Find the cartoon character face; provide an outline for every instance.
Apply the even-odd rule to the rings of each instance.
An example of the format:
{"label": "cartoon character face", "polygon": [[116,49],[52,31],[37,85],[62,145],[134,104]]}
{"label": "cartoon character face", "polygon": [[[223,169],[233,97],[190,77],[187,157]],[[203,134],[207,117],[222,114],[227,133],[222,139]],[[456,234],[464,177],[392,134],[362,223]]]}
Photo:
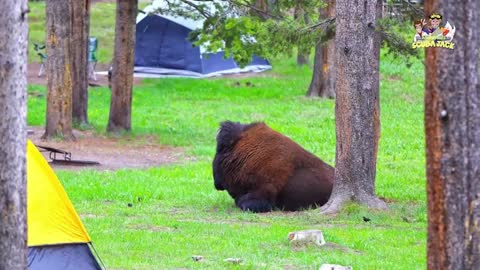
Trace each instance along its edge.
{"label": "cartoon character face", "polygon": [[417,32],[417,33],[421,33],[422,31],[422,25],[421,24],[417,24],[416,23],[415,28]]}
{"label": "cartoon character face", "polygon": [[442,19],[434,18],[430,20],[431,24],[432,27],[434,28],[438,28],[440,24],[441,20]]}

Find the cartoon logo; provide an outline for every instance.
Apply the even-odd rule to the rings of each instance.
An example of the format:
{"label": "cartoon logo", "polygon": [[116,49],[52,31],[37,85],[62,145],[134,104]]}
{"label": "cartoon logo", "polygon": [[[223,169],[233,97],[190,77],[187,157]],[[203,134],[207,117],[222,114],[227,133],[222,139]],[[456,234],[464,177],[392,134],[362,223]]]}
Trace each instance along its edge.
{"label": "cartoon logo", "polygon": [[425,19],[419,20],[415,20],[413,25],[416,32],[414,37],[414,41],[412,44],[412,48],[440,47],[443,48],[454,49],[453,37],[456,29],[447,21],[444,26],[440,26],[442,21],[442,15],[436,13],[432,13],[429,18],[429,26],[425,21]]}

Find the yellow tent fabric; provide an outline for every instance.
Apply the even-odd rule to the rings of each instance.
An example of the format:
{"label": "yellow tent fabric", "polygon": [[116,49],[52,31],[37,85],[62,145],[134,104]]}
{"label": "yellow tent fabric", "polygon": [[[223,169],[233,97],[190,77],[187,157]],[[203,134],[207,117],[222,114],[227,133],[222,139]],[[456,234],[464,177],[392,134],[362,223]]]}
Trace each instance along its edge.
{"label": "yellow tent fabric", "polygon": [[43,156],[29,139],[27,145],[27,209],[28,231],[28,246],[33,246],[72,243],[89,243],[91,240],[72,204],[53,170]]}

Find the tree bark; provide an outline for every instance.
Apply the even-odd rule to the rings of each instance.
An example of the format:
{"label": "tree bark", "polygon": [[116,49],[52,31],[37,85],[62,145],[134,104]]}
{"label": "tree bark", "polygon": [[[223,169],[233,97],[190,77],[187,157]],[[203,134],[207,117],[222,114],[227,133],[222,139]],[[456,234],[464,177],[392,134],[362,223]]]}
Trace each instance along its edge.
{"label": "tree bark", "polygon": [[309,88],[306,95],[308,97],[319,97],[321,93],[322,85],[324,81],[323,77],[322,66],[323,55],[322,44],[320,40],[319,41],[315,47],[315,51],[314,62],[312,78]]}
{"label": "tree bark", "polygon": [[27,268],[27,245],[26,208],[26,109],[27,82],[26,80],[27,60],[28,28],[27,15],[28,11],[27,0],[1,1],[0,18],[0,113],[1,119],[0,124],[0,240],[0,270],[14,270]]}
{"label": "tree bark", "polygon": [[48,56],[46,62],[47,88],[48,89],[47,102],[46,130],[42,138],[47,139],[58,137],[68,140],[74,139],[72,128],[72,94],[73,90],[72,75],[72,67],[71,46],[72,42],[71,31],[72,28],[71,23],[72,9],[71,0],[67,1],[61,0],[46,0],[46,48]]}
{"label": "tree bark", "polygon": [[426,1],[425,6],[427,17],[432,12],[439,12],[443,17],[443,21],[455,25],[457,29],[453,41],[455,45],[453,50],[434,48],[426,49],[425,92],[425,115],[428,211],[428,230],[427,255],[428,269],[480,269],[480,86],[478,70],[479,49],[477,45],[480,37],[476,27],[460,27],[464,26],[478,26],[480,22],[480,3],[474,0],[458,1],[447,0],[445,1]]}
{"label": "tree bark", "polygon": [[127,1],[117,0],[115,35],[115,44],[112,77],[112,91],[109,121],[107,131],[117,133],[123,132],[131,130],[131,117],[132,97],[134,58],[135,36],[136,20],[138,0],[133,0]]}
{"label": "tree bark", "polygon": [[[298,45],[297,60],[297,64],[298,66],[309,65],[309,60],[310,48],[305,48],[305,46]],[[294,10],[294,19],[297,20],[301,20],[304,24],[309,24],[309,19],[308,14],[306,14],[301,1],[297,1],[297,3]]]}
{"label": "tree bark", "polygon": [[[335,67],[334,63],[335,59],[335,45],[334,40],[328,40],[329,39],[334,36],[334,26],[331,25],[327,27],[325,38],[329,41],[323,44],[319,41],[316,46],[315,49],[314,68],[311,82],[306,96],[310,97],[335,98]],[[320,11],[320,20],[327,18],[331,18],[335,17],[335,0],[328,0],[328,6]]]}
{"label": "tree bark", "polygon": [[335,180],[333,191],[328,203],[320,209],[322,213],[336,213],[347,201],[353,201],[374,208],[386,208],[386,204],[375,196],[376,159],[377,155],[380,126],[379,115],[379,61],[380,35],[375,29],[376,22],[381,16],[381,0],[373,0],[360,2],[344,0],[338,0],[336,4],[336,34],[335,38],[336,52],[335,51],[337,73],[335,114],[336,118],[336,157]]}
{"label": "tree bark", "polygon": [[71,44],[72,68],[73,101],[72,106],[73,116],[72,114],[74,125],[88,126],[88,117],[87,113],[88,107],[88,48],[89,26],[89,0],[77,0],[72,2],[72,30],[72,40]]}
{"label": "tree bark", "polygon": [[267,20],[269,17],[269,13],[268,15],[269,9],[269,4],[267,0],[255,0],[253,7],[250,8],[250,14],[257,17],[261,18],[263,20]]}
{"label": "tree bark", "polygon": [[[322,49],[323,50],[322,57],[323,55],[322,63],[323,83],[321,84],[322,88],[320,90],[320,96],[326,98],[335,98],[335,44],[333,39],[325,43]],[[329,0],[327,4],[326,13],[326,18],[331,18],[335,17],[335,0]],[[328,26],[327,31],[327,36],[331,36],[335,34],[334,26]]]}

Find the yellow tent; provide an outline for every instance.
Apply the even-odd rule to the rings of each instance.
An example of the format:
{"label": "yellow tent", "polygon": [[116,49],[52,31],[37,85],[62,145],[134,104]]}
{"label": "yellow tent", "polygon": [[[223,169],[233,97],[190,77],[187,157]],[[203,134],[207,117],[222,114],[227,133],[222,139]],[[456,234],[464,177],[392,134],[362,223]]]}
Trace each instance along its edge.
{"label": "yellow tent", "polygon": [[45,159],[32,142],[28,139],[27,146],[27,207],[28,229],[28,244],[29,248],[28,261],[30,270],[51,270],[60,269],[64,270],[77,269],[101,269],[88,244],[92,241],[87,232],[66,193],[53,170]]}

